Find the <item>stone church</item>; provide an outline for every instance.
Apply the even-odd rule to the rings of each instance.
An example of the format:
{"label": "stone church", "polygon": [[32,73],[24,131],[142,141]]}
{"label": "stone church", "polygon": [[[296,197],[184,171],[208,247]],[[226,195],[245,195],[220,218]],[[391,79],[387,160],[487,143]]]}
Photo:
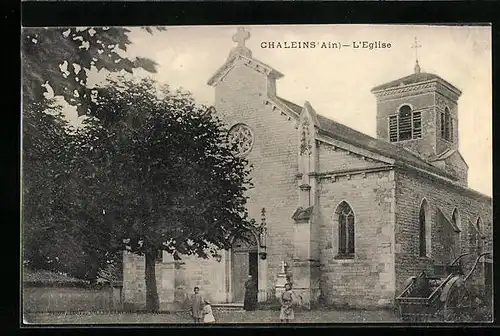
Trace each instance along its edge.
{"label": "stone church", "polygon": [[[393,305],[406,279],[424,270],[429,274],[437,274],[462,253],[470,252],[464,268],[468,270],[479,251],[492,251],[492,199],[467,187],[468,167],[459,150],[458,101],[462,91],[436,74],[422,72],[417,60],[414,73],[372,88],[376,101],[376,139],[318,114],[309,102],[299,105],[276,95],[276,83],[284,74],[255,58],[245,44],[250,34],[241,28],[233,38],[237,44],[225,62],[207,82],[214,88],[216,109],[230,129],[229,135],[238,145],[238,155],[244,155],[254,167],[252,177],[254,188],[248,192],[248,212],[257,223],[250,242],[234,241],[231,250],[223,252],[221,258],[206,260],[189,257],[177,262],[164,252],[157,264],[156,275],[161,309],[180,307],[196,286],[215,304],[238,304],[243,301],[244,283],[251,274],[258,283],[258,302],[271,302],[283,287],[284,282],[291,281],[296,294],[305,306],[317,303],[339,306],[364,307],[385,307]],[[145,304],[144,258],[125,252],[123,262],[123,299],[126,304],[141,305]],[[473,277],[476,285],[492,289],[492,256],[480,263]]]}

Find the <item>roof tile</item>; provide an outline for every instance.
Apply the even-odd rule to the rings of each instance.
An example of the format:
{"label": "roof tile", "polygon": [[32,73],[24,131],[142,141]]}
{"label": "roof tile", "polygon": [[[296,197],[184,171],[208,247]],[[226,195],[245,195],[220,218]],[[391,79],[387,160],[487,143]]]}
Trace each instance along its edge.
{"label": "roof tile", "polygon": [[443,82],[459,91],[455,86],[450,83],[439,76],[431,73],[427,73],[423,72],[424,73],[416,73],[394,80],[378,86],[374,87],[371,91],[372,92],[394,88],[401,86],[415,84],[433,80],[438,80]]}
{"label": "roof tile", "polygon": [[[320,123],[321,132],[322,131],[331,137],[358,147],[366,149],[381,155],[395,160],[401,162],[436,173],[449,178],[456,179],[442,170],[434,166],[420,157],[400,146],[383,140],[372,137],[342,124],[324,116],[318,114],[317,116]],[[293,110],[300,114],[302,107],[283,98],[277,98],[283,103]]]}

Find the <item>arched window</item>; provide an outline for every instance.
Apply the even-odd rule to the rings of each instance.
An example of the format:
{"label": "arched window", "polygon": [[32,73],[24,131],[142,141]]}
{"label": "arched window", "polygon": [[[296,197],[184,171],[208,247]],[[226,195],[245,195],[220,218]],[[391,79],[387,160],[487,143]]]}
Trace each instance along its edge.
{"label": "arched window", "polygon": [[456,208],[453,210],[452,217],[452,224],[453,224],[455,228],[459,229],[460,227],[460,221],[458,211]]}
{"label": "arched window", "polygon": [[482,227],[482,221],[480,217],[479,216],[476,223],[477,233],[477,240],[475,241],[476,245],[477,252],[478,254],[483,252],[482,237],[481,233]]}
{"label": "arched window", "polygon": [[450,111],[448,107],[447,106],[443,112],[441,112],[441,137],[446,140],[448,141],[452,141],[453,139],[453,124]]}
{"label": "arched window", "polygon": [[424,257],[430,257],[431,255],[432,242],[431,241],[431,229],[432,231],[431,223],[431,219],[429,211],[429,206],[427,200],[424,198],[421,203],[419,211],[418,219],[419,237],[418,235],[419,243],[419,256]]}
{"label": "arched window", "polygon": [[425,212],[426,200],[424,199],[420,207],[419,216],[419,256],[424,257],[427,255],[427,244],[426,240],[427,236],[426,219],[426,214]]}
{"label": "arched window", "polygon": [[412,138],[412,122],[411,117],[412,113],[411,108],[409,105],[403,105],[399,110],[399,128],[398,126],[399,140],[401,141],[408,140]]}
{"label": "arched window", "polygon": [[343,201],[338,207],[336,213],[337,218],[338,222],[338,232],[339,230],[338,239],[339,240],[338,247],[339,247],[338,254],[345,257],[353,257],[355,250],[355,221],[354,214],[351,208],[347,202]]}
{"label": "arched window", "polygon": [[452,249],[453,248],[456,258],[460,254],[461,250],[461,239],[460,234],[461,226],[460,217],[457,209],[455,208],[453,211],[451,220],[454,228],[453,245]]}
{"label": "arched window", "polygon": [[389,117],[389,138],[390,142],[395,142],[421,138],[422,132],[421,116],[421,112],[414,112],[410,105],[405,104],[400,107],[397,114]]}

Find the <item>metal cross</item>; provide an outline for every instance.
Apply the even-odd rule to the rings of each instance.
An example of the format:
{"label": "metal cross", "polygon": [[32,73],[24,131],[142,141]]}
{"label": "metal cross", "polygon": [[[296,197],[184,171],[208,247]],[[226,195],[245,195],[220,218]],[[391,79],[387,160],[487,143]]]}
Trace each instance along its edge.
{"label": "metal cross", "polygon": [[237,43],[237,47],[245,47],[245,41],[249,39],[250,38],[250,34],[247,30],[246,32],[245,29],[246,28],[240,27],[235,35],[233,35],[232,40]]}
{"label": "metal cross", "polygon": [[416,60],[418,63],[418,48],[419,48],[423,47],[419,44],[418,43],[417,37],[415,37],[414,41],[414,45],[410,48],[414,48],[415,50]]}

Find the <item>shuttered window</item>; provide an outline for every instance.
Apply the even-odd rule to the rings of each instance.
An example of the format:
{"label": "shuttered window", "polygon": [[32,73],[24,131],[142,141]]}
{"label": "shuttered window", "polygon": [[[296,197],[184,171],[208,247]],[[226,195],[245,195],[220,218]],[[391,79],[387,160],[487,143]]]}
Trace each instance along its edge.
{"label": "shuttered window", "polygon": [[397,142],[398,140],[398,116],[396,115],[394,116],[390,116],[389,119],[389,126],[390,130],[389,132],[390,142]]}
{"label": "shuttered window", "polygon": [[452,140],[453,142],[453,123],[449,109],[446,107],[443,113],[442,111],[440,120],[441,124],[440,130],[441,128],[441,137],[446,140],[451,142]]}
{"label": "shuttered window", "polygon": [[412,116],[413,126],[413,132],[412,137],[413,139],[417,139],[421,138],[422,134],[422,133],[421,112],[413,112]]}
{"label": "shuttered window", "polygon": [[400,109],[398,115],[389,116],[389,142],[395,142],[421,138],[422,132],[421,112],[412,112],[410,105],[403,105]]}

